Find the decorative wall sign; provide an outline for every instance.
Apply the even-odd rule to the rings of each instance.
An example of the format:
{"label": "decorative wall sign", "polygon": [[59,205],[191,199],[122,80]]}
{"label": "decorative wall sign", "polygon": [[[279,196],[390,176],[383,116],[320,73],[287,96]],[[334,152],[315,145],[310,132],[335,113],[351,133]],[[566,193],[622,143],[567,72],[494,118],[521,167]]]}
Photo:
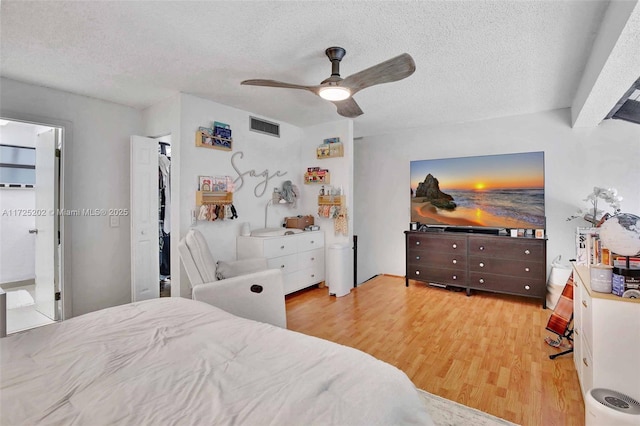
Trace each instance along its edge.
{"label": "decorative wall sign", "polygon": [[238,175],[238,177],[232,183],[240,182],[235,187],[235,191],[237,191],[244,185],[245,176],[263,178],[260,182],[258,182],[254,188],[254,195],[259,198],[259,197],[263,196],[269,186],[269,180],[275,177],[280,177],[285,175],[288,173],[286,172],[277,171],[272,174],[266,169],[258,174],[254,169],[244,172],[240,171],[238,167],[234,164],[235,157],[239,155],[239,158],[242,159],[244,154],[241,150],[232,155],[231,160],[231,165]]}

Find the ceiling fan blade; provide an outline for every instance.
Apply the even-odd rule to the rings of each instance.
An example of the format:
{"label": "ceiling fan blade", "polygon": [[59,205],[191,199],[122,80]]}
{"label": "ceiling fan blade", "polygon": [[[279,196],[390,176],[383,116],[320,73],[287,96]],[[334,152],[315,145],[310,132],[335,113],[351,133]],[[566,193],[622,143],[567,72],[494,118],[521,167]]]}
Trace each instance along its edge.
{"label": "ceiling fan blade", "polygon": [[352,95],[365,88],[375,85],[401,80],[411,75],[416,69],[414,60],[409,54],[405,53],[349,76],[340,82],[339,85],[350,89]]}
{"label": "ceiling fan blade", "polygon": [[338,114],[345,117],[350,118],[354,118],[363,114],[363,112],[358,105],[354,99],[351,97],[347,99],[340,101],[335,101],[331,102],[336,105]]}
{"label": "ceiling fan blade", "polygon": [[307,90],[317,94],[318,86],[307,86],[288,83],[273,80],[255,79],[241,81],[241,85],[250,85],[257,86],[272,87],[285,88]]}

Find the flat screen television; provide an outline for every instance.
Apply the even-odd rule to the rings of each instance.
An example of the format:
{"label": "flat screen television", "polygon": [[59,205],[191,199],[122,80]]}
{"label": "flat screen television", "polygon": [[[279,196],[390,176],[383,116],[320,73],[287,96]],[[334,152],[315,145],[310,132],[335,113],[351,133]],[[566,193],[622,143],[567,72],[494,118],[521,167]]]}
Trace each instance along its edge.
{"label": "flat screen television", "polygon": [[411,193],[411,221],[432,227],[457,228],[526,229],[545,229],[544,178],[544,152],[529,152],[508,154],[410,161]]}

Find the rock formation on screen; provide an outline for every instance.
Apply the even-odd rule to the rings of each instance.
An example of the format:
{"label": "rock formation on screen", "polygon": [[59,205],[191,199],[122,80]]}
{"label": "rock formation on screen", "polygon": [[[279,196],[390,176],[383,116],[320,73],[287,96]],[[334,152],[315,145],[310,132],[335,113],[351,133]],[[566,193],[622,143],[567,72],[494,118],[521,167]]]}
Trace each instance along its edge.
{"label": "rock formation on screen", "polygon": [[453,200],[452,196],[441,191],[439,187],[438,179],[430,174],[428,174],[423,182],[419,183],[416,192],[416,198],[423,198],[423,202],[428,202],[437,207],[452,210],[456,208],[456,204]]}

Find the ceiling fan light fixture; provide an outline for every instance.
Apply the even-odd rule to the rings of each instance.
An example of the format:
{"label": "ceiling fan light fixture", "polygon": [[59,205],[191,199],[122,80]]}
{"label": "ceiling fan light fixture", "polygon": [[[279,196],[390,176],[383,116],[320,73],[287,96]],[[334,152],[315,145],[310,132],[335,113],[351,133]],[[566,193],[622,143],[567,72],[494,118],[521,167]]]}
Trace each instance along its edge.
{"label": "ceiling fan light fixture", "polygon": [[341,101],[347,99],[352,95],[349,89],[345,87],[335,86],[328,86],[320,89],[318,95],[324,99],[331,101]]}

